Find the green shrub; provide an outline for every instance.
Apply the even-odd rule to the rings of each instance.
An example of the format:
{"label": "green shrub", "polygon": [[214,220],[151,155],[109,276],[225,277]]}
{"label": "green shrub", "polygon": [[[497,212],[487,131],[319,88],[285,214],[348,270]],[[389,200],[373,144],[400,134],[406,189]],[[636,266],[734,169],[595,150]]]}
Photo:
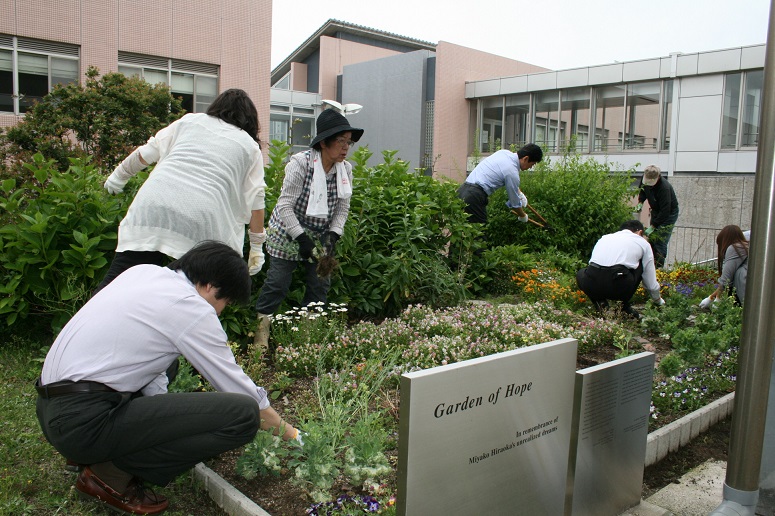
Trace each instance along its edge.
{"label": "green shrub", "polygon": [[[544,230],[530,223],[521,224],[505,205],[507,198],[505,189],[499,189],[490,198],[488,213],[487,238],[492,246],[516,243],[528,245],[530,250],[538,250],[552,247],[564,253],[586,259],[597,241],[602,235],[617,231],[621,223],[632,217],[632,209],[629,205],[629,199],[633,196],[631,170],[620,172],[613,171],[609,163],[601,164],[593,159],[571,154],[553,163],[547,160],[536,166],[534,170],[521,172],[521,187],[530,203],[556,231]],[[540,220],[528,209],[528,216],[534,220]]]}
{"label": "green shrub", "polygon": [[372,153],[362,147],[354,153],[354,186],[349,219],[338,247],[338,257],[342,270],[332,283],[331,301],[346,302],[356,316],[387,316],[396,314],[411,303],[423,303],[438,306],[454,305],[466,296],[466,283],[473,252],[479,244],[480,228],[469,222],[456,193],[457,185],[410,172],[408,163],[395,158],[395,151],[383,151],[384,163],[371,168],[364,165]]}
{"label": "green shrub", "polygon": [[60,328],[83,304],[100,281],[116,247],[118,225],[131,197],[107,195],[103,187],[104,178],[94,166],[78,159],[72,159],[69,169],[64,173],[57,170],[53,160],[45,160],[41,154],[35,154],[32,163],[24,165],[33,178],[18,187],[14,178],[3,181],[0,203],[3,213],[3,226],[0,232],[0,248],[4,249],[0,257],[0,291],[4,295],[0,300],[0,313],[9,325],[31,314],[46,316],[54,329]]}

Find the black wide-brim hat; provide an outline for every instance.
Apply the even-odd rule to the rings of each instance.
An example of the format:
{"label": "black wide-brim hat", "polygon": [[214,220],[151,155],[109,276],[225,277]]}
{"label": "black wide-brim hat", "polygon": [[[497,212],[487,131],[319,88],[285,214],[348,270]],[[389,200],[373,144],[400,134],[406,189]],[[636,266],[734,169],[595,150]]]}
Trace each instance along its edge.
{"label": "black wide-brim hat", "polygon": [[317,117],[316,124],[317,134],[310,144],[310,147],[314,147],[316,143],[336,134],[348,131],[352,133],[351,139],[357,143],[365,131],[362,129],[352,127],[344,116],[333,109],[326,109]]}

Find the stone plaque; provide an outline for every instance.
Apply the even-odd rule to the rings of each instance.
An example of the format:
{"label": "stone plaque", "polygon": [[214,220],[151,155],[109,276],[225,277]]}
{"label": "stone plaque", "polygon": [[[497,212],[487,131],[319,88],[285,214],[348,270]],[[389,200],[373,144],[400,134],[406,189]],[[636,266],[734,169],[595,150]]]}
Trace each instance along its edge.
{"label": "stone plaque", "polygon": [[399,515],[415,516],[450,515],[546,515],[555,516],[563,514],[569,450],[577,343],[575,339],[563,339],[507,352],[403,375],[401,381],[397,509]]}
{"label": "stone plaque", "polygon": [[645,352],[576,372],[575,393],[568,479],[566,514],[595,516],[619,514],[640,503],[648,432],[648,425],[655,358],[654,354]]}

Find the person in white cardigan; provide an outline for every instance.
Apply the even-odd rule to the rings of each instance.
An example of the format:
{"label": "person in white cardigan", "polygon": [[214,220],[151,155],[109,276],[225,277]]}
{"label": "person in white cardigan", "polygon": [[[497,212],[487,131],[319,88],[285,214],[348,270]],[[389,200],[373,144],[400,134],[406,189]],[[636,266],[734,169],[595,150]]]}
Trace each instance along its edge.
{"label": "person in white cardigan", "polygon": [[130,178],[152,163],[158,163],[137,193],[118,229],[118,243],[115,257],[105,277],[94,293],[102,289],[126,269],[139,264],[164,265],[170,258],[177,259],[201,241],[212,240],[223,242],[242,255],[245,235],[245,226],[249,225],[250,254],[249,267],[251,275],[258,273],[263,265],[265,188],[263,160],[260,148],[258,114],[254,104],[245,91],[238,89],[229,89],[220,94],[204,113],[188,114],[161,130],[144,145],[136,149],[114,170],[105,183],[105,188],[112,194],[120,193]]}
{"label": "person in white cardigan", "polygon": [[343,233],[349,210],[352,191],[352,165],[346,161],[348,149],[363,136],[364,130],[352,127],[343,114],[333,107],[323,111],[316,121],[317,134],[310,144],[310,149],[293,155],[285,169],[285,175],[279,197],[269,221],[267,251],[271,257],[266,279],[262,287],[257,301],[258,325],[254,341],[262,350],[268,346],[270,318],[288,294],[294,270],[300,265],[305,269],[306,287],[303,305],[315,302],[326,302],[330,281],[330,277],[319,277],[317,269],[317,259],[313,255],[317,241],[328,256],[333,256],[336,243]]}

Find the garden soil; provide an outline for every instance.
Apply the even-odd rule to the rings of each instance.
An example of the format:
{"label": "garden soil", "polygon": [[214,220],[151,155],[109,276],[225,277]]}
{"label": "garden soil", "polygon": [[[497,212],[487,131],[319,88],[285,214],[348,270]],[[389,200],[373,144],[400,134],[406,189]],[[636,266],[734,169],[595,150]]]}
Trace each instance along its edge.
{"label": "garden soil", "polygon": [[[292,483],[292,472],[283,471],[279,477],[246,480],[235,473],[235,463],[243,450],[239,449],[222,455],[206,465],[273,516],[289,516],[304,515],[312,503],[304,491]],[[726,461],[727,457],[730,420],[725,420],[713,426],[709,431],[692,441],[690,445],[670,455],[658,463],[645,469],[643,483],[642,498],[647,498],[663,487],[677,481],[685,473],[710,459]],[[312,387],[308,382],[298,381],[288,389],[285,396],[272,403],[285,416],[294,405],[294,400],[300,397],[309,397]],[[620,350],[612,347],[579,355],[576,368],[581,369],[612,361]],[[634,352],[648,351],[657,354],[657,361],[670,350],[669,343],[658,339],[647,340],[637,338],[639,349],[630,350]],[[340,482],[332,492],[332,500],[341,495],[364,495],[352,486]],[[395,493],[396,479],[392,478],[387,481],[387,487]],[[398,458],[394,454],[387,457],[394,467]],[[272,375],[269,371],[269,378],[261,378],[271,385]],[[392,414],[397,418],[398,408],[393,406]],[[661,423],[666,425],[672,421],[666,420]],[[295,422],[289,417],[290,423]]]}

